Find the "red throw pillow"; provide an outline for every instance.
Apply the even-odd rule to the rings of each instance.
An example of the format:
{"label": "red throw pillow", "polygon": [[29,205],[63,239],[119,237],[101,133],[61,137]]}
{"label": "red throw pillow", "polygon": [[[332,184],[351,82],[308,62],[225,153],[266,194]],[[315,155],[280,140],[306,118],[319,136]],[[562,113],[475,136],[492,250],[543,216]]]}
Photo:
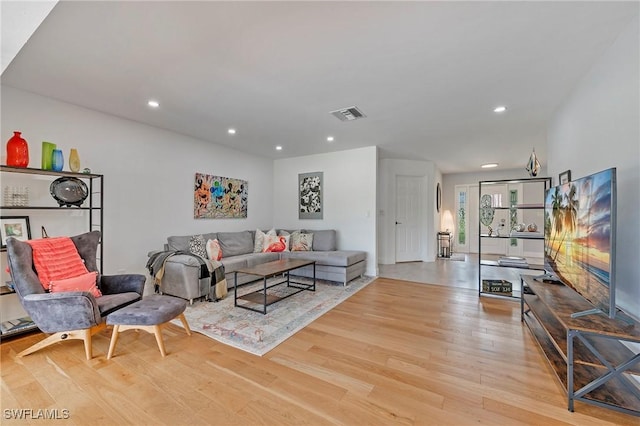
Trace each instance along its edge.
{"label": "red throw pillow", "polygon": [[90,272],[79,276],[71,278],[58,280],[51,280],[49,289],[51,293],[75,291],[88,291],[96,297],[102,296],[102,294],[97,287],[97,272]]}
{"label": "red throw pillow", "polygon": [[69,237],[56,237],[26,241],[32,248],[34,265],[41,283],[45,289],[49,289],[49,283],[54,280],[60,280],[79,276],[87,273],[88,271],[73,242]]}

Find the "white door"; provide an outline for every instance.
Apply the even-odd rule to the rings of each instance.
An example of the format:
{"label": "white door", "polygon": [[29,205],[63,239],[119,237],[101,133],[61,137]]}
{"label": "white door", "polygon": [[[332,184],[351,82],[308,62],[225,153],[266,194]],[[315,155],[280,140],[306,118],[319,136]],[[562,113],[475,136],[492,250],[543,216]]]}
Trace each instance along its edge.
{"label": "white door", "polygon": [[423,236],[422,227],[423,219],[423,177],[407,176],[396,176],[396,183],[396,262],[420,261],[421,257]]}

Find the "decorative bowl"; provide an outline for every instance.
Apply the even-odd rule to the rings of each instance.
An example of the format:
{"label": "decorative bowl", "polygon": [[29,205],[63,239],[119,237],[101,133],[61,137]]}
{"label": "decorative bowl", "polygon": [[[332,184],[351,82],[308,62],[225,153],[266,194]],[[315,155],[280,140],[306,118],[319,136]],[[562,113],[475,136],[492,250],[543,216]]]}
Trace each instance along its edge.
{"label": "decorative bowl", "polygon": [[88,195],[88,188],[85,182],[75,177],[61,177],[52,182],[50,186],[50,193],[60,206],[81,206]]}

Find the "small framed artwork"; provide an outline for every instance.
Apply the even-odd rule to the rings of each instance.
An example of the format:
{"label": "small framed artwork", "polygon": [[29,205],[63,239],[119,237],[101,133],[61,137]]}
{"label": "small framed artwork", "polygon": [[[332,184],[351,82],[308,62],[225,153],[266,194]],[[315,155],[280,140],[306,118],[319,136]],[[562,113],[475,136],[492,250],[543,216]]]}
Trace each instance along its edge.
{"label": "small framed artwork", "polygon": [[570,170],[567,170],[559,174],[559,183],[561,184],[565,184],[570,182],[571,180],[571,174]]}
{"label": "small framed artwork", "polygon": [[25,216],[2,216],[0,219],[0,226],[1,248],[6,248],[6,241],[8,237],[13,237],[21,241],[25,241],[31,239],[31,232],[30,228],[29,217]]}
{"label": "small framed artwork", "polygon": [[436,206],[437,212],[440,212],[441,204],[441,187],[439,182],[438,181],[436,188]]}
{"label": "small framed artwork", "polygon": [[299,174],[299,182],[298,186],[299,192],[299,219],[323,219],[323,172],[314,172],[312,173],[307,173]]}

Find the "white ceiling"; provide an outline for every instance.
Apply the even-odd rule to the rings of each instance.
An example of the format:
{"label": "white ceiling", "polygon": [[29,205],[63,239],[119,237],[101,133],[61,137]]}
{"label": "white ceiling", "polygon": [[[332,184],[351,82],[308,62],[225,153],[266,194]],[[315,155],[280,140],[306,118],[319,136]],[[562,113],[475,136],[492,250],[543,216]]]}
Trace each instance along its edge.
{"label": "white ceiling", "polygon": [[[544,165],[546,161],[546,127],[555,110],[632,19],[638,19],[639,2],[153,2],[59,2],[2,74],[4,84],[269,158],[290,157],[377,145],[383,157],[435,161],[443,173],[476,171],[484,162],[498,162],[503,169],[523,168],[533,147]],[[341,122],[328,111],[356,105],[368,116],[355,122]],[[162,105],[154,111],[145,104],[152,97]],[[491,112],[499,104],[510,108],[502,115]],[[227,135],[229,126],[237,129],[237,135]],[[327,135],[335,136],[333,144],[326,141]]]}

